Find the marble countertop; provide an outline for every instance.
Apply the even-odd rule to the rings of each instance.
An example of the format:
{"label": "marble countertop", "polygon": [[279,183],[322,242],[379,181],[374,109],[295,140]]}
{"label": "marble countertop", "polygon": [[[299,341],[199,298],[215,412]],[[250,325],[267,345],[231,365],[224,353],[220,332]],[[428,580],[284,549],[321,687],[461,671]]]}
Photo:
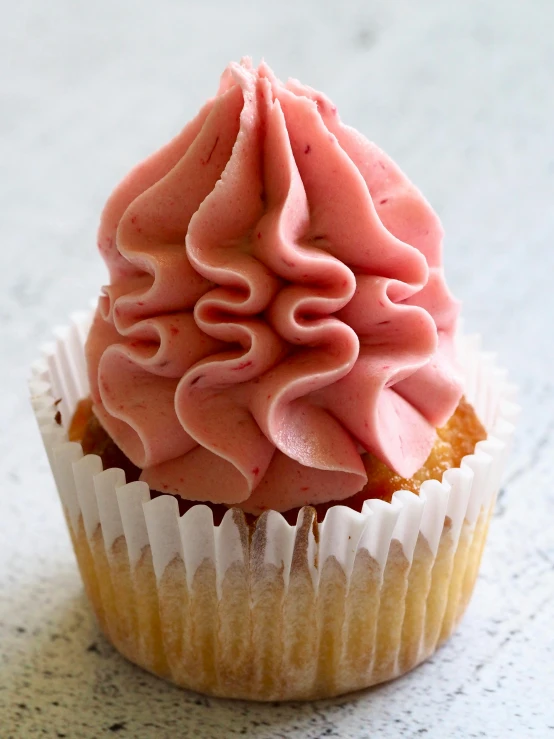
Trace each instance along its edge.
{"label": "marble countertop", "polygon": [[[1,739],[36,737],[163,739],[167,737],[351,738],[554,737],[554,490],[551,477],[554,454],[554,288],[554,98],[552,85],[554,5],[548,0],[524,3],[385,0],[251,2],[99,0],[94,3],[23,0],[5,6],[0,31],[0,109],[0,211],[2,220],[0,310],[2,332],[0,413],[1,496],[0,539],[0,733]],[[463,301],[466,328],[482,332],[486,347],[496,351],[521,389],[522,419],[492,528],[475,596],[458,634],[427,663],[401,680],[354,696],[312,704],[260,705],[212,700],[173,688],[128,664],[102,639],[84,599],[62,514],[28,403],[25,382],[28,366],[54,326],[87,304],[105,278],[94,244],[99,211],[111,188],[133,163],[170,137],[214,90],[225,63],[246,53],[266,58],[280,76],[294,75],[331,95],[345,121],[360,129],[392,155],[438,209],[446,229],[446,262],[451,287]]]}

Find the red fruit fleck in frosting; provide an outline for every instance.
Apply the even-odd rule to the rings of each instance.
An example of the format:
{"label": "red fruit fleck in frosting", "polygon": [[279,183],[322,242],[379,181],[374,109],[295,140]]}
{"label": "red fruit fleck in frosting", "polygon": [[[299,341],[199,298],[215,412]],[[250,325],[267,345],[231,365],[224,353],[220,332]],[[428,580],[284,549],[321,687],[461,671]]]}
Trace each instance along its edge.
{"label": "red fruit fleck in frosting", "polygon": [[362,489],[367,479],[362,456],[369,451],[403,477],[410,477],[425,461],[435,440],[435,430],[451,416],[462,394],[455,368],[453,342],[458,306],[445,285],[441,256],[442,227],[426,200],[381,150],[339,120],[335,107],[319,93],[294,81],[280,83],[265,63],[254,69],[248,59],[225,69],[218,93],[170,143],[132,170],[107,201],[99,231],[99,249],[109,268],[110,284],[104,288],[86,347],[93,408],[100,422],[154,490],[167,490],[188,499],[235,504],[255,513],[272,507],[278,510],[346,498]]}

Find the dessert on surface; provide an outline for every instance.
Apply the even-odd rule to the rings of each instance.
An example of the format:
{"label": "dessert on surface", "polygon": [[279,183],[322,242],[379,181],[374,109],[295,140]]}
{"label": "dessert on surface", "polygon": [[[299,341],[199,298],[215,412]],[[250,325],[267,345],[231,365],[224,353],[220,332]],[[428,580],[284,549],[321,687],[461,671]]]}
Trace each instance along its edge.
{"label": "dessert on surface", "polygon": [[103,212],[98,243],[111,278],[101,297],[86,348],[94,413],[104,429],[153,489],[177,494],[186,499],[238,506],[251,513],[349,499],[368,485],[367,458],[378,460],[400,478],[411,478],[425,463],[437,438],[436,428],[446,425],[461,400],[462,388],[455,369],[453,341],[458,306],[447,289],[442,270],[440,222],[421,194],[382,151],[339,120],[335,106],[323,95],[294,81],[282,84],[264,63],[255,69],[248,60],[227,67],[218,92],[174,140],[133,170],[113,193]]}
{"label": "dessert on surface", "polygon": [[231,699],[290,700],[330,697],[396,678],[429,657],[457,626],[473,591],[511,426],[510,392],[473,341],[459,337],[465,397],[456,371],[454,335],[459,307],[447,289],[442,268],[440,221],[419,192],[380,149],[340,121],[335,108],[325,96],[292,80],[281,84],[264,63],[256,69],[246,60],[226,68],[217,94],[173,141],[135,168],[114,191],[102,214],[98,243],[110,273],[90,328],[77,320],[55,344],[45,368],[37,366],[34,403],[89,601],[106,636],[131,661],[184,687]]}

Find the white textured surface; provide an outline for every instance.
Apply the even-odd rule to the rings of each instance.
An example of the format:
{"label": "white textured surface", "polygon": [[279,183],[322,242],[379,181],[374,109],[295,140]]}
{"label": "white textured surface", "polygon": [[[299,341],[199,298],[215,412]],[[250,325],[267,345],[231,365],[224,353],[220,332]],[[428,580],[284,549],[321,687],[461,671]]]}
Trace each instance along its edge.
{"label": "white textured surface", "polygon": [[[550,473],[554,456],[554,397],[551,370],[554,358],[554,248],[554,119],[552,26],[554,7],[551,1],[453,3],[400,0],[329,2],[280,0],[269,9],[261,2],[115,2],[77,3],[67,0],[21,0],[5,6],[0,31],[0,138],[2,235],[0,285],[0,316],[2,321],[0,454],[3,478],[0,529],[0,737],[7,737],[232,737],[441,737],[548,737],[554,730],[552,687],[554,683],[554,496]],[[387,150],[418,184],[444,219],[449,282],[463,302],[467,329],[483,332],[486,346],[498,352],[519,385],[524,412],[474,598],[459,633],[431,661],[399,681],[350,698],[322,703],[274,707],[210,700],[174,689],[124,662],[99,635],[84,600],[65,526],[26,396],[24,376],[39,343],[50,339],[50,327],[85,305],[105,277],[93,244],[98,213],[112,185],[139,159],[173,134],[214,90],[225,62],[246,53],[265,57],[280,76],[293,75],[331,95],[345,121],[357,127]]]}

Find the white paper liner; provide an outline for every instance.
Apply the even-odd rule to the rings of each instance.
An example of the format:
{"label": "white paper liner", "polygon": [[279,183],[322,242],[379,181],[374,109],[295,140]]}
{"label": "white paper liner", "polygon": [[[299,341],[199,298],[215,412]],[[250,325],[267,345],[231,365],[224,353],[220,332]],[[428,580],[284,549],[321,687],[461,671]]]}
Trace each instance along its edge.
{"label": "white paper liner", "polygon": [[[222,598],[222,583],[234,564],[248,571],[273,565],[282,574],[286,591],[293,567],[300,556],[308,566],[316,598],[326,562],[336,562],[345,574],[347,593],[355,563],[364,549],[377,566],[382,580],[392,553],[400,552],[410,565],[416,548],[426,546],[434,558],[447,523],[450,539],[455,550],[463,525],[474,526],[479,516],[488,515],[498,489],[504,460],[519,409],[514,403],[515,387],[506,381],[506,373],[496,367],[493,355],[480,351],[480,339],[476,336],[458,338],[458,355],[464,376],[465,396],[473,406],[488,432],[488,438],[477,444],[474,453],[464,458],[459,468],[446,471],[441,482],[434,480],[423,482],[419,496],[407,491],[396,491],[390,504],[374,498],[365,502],[361,513],[340,504],[329,509],[315,536],[312,524],[307,528],[303,508],[296,525],[289,525],[280,513],[269,511],[249,543],[243,519],[230,509],[219,526],[214,526],[210,507],[198,503],[179,518],[177,500],[170,495],[152,499],[146,482],[126,483],[122,469],[103,470],[100,458],[94,455],[83,456],[80,444],[68,442],[66,430],[54,421],[58,408],[67,427],[79,400],[89,395],[83,349],[91,318],[88,313],[73,316],[69,327],[55,331],[56,341],[44,348],[42,359],[33,365],[30,386],[33,406],[59,493],[74,537],[78,537],[81,517],[90,544],[99,529],[109,558],[114,543],[124,535],[131,569],[135,568],[149,545],[156,579],[160,583],[168,565],[178,558],[184,565],[188,589],[192,589],[196,573],[204,562],[214,563],[218,599]],[[404,671],[397,665],[384,679]],[[424,657],[423,643],[418,649]]]}

